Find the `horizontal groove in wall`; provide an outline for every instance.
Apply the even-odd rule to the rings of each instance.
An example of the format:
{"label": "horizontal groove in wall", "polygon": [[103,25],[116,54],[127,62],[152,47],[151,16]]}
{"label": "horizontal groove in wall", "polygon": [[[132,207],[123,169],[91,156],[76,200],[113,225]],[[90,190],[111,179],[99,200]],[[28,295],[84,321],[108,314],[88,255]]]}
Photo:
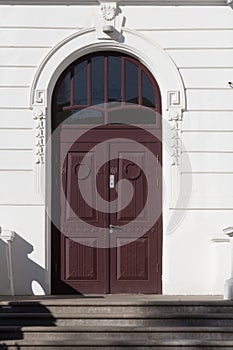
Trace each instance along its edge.
{"label": "horizontal groove in wall", "polygon": [[186,92],[188,90],[211,90],[209,91],[214,90],[219,90],[228,91],[232,88],[228,87],[223,88],[225,87],[196,87],[192,88],[192,87],[185,88]]}
{"label": "horizontal groove in wall", "polygon": [[32,87],[28,85],[29,86],[17,86],[19,87],[15,86],[0,86],[0,89],[12,89],[16,88],[19,89],[17,88],[28,89]]}
{"label": "horizontal groove in wall", "polygon": [[[37,68],[37,66],[29,66],[31,65],[25,66],[12,65],[8,66],[4,65],[0,65],[0,68],[7,69],[5,68],[9,68],[11,70],[16,69],[20,68],[18,69],[32,70],[33,67],[33,69]],[[33,72],[32,74],[34,73],[34,69]]]}
{"label": "horizontal groove in wall", "polygon": [[233,88],[230,88],[228,84],[225,85],[229,87],[189,87],[185,88],[186,91],[191,90],[203,90],[218,91],[218,90],[223,91],[221,90],[226,91],[228,91],[232,89]]}
{"label": "horizontal groove in wall", "polygon": [[167,51],[184,51],[206,50],[224,50],[228,50],[232,49],[232,46],[226,47],[227,46],[221,47],[217,47],[219,46],[213,47],[198,47],[200,46],[192,47],[173,47],[163,46],[163,49]]}
{"label": "horizontal groove in wall", "polygon": [[8,206],[13,207],[40,207],[44,208],[46,206],[43,204],[29,204],[31,203],[25,204],[9,203],[0,203],[0,207],[4,206],[5,208],[5,206],[10,207]]}
{"label": "horizontal groove in wall", "polygon": [[207,208],[201,207],[195,208],[179,207],[180,208],[170,206],[169,209],[171,210],[175,210],[180,211],[178,210],[193,211],[204,211],[202,210],[209,211],[232,211],[233,209],[233,207],[221,207],[223,208],[215,207],[214,208],[208,207]]}
{"label": "horizontal groove in wall", "polygon": [[[15,110],[21,110],[19,111],[23,110],[28,112],[31,111],[31,108],[27,107],[21,108],[14,107],[16,108],[12,108]],[[9,111],[13,110],[12,109],[11,107],[0,107],[1,110]]]}
{"label": "horizontal groove in wall", "polygon": [[179,70],[197,70],[195,69],[199,70],[198,69],[202,70],[203,69],[208,71],[208,70],[212,71],[211,70],[219,69],[217,70],[226,70],[233,69],[233,65],[232,67],[220,66],[222,67],[211,67],[213,66],[209,67],[208,66],[204,67],[199,67],[195,66],[193,67],[188,67],[180,68],[179,66]]}
{"label": "horizontal groove in wall", "polygon": [[[195,111],[191,111],[188,109],[184,111],[184,115],[185,119],[187,116],[189,119],[190,115],[191,114],[197,114],[197,112]],[[231,115],[229,111],[221,110],[222,113],[227,115],[230,116],[231,116]],[[206,114],[206,112],[204,111],[198,111],[199,114],[198,115],[201,113],[203,116],[204,118]],[[214,112],[217,114],[215,115],[219,115],[216,113],[219,113],[219,111]],[[213,113],[213,111],[210,112]]]}
{"label": "horizontal groove in wall", "polygon": [[38,46],[26,45],[22,45],[24,46],[19,45],[15,46],[17,45],[1,46],[0,44],[0,49],[29,49],[27,48],[34,49],[52,49],[52,46]]}
{"label": "horizontal groove in wall", "polygon": [[201,130],[195,130],[189,129],[191,130],[184,129],[186,130],[181,130],[182,134],[187,133],[233,133],[233,130],[207,130],[209,129]]}
{"label": "horizontal groove in wall", "polygon": [[11,152],[20,151],[32,151],[35,149],[31,148],[0,148],[0,151],[13,151]]}
{"label": "horizontal groove in wall", "polygon": [[183,150],[182,149],[181,154],[192,154],[190,153],[195,154],[197,153],[202,154],[233,154],[233,151],[204,151],[206,150],[202,151],[195,150],[193,151],[194,150],[189,151]]}
{"label": "horizontal groove in wall", "polygon": [[16,69],[20,68],[18,69],[23,68],[37,68],[37,66],[35,65],[0,65],[0,68],[18,68]]}
{"label": "horizontal groove in wall", "polygon": [[34,170],[30,168],[31,169],[19,169],[21,168],[15,169],[1,169],[0,167],[0,173],[3,172],[33,172]]}
{"label": "horizontal groove in wall", "polygon": [[168,51],[187,51],[204,50],[231,50],[232,48],[232,46],[226,47],[227,46],[223,47],[221,47],[215,46],[217,47],[164,47],[162,48]]}
{"label": "horizontal groove in wall", "polygon": [[227,171],[222,172],[210,171],[209,172],[205,171],[205,172],[200,171],[196,172],[198,171],[192,172],[187,172],[183,171],[185,172],[181,172],[181,176],[183,174],[189,174],[193,175],[191,174],[200,175],[206,175],[204,174],[208,175],[217,174],[222,175],[220,174],[227,175],[229,174],[229,175],[233,174],[233,172],[225,172]]}
{"label": "horizontal groove in wall", "polygon": [[[0,4],[11,5],[44,5],[42,6],[51,5],[66,5],[64,6],[73,5],[78,5],[76,6],[85,5],[99,5],[99,0],[35,0],[0,0]],[[119,0],[118,2],[122,7],[123,5],[128,6],[132,5],[143,6],[147,5],[150,6],[174,6],[174,0],[144,0],[142,3],[142,0]],[[180,0],[176,2],[176,6],[227,6],[226,1],[224,0],[198,0]]]}
{"label": "horizontal groove in wall", "polygon": [[34,128],[30,127],[21,127],[23,128],[19,127],[0,127],[0,130],[9,130],[20,131],[27,130],[25,131],[30,130],[34,130]]}
{"label": "horizontal groove in wall", "polygon": [[22,107],[12,107],[8,106],[10,107],[0,107],[0,110],[16,110],[14,111],[19,110],[30,110],[29,106],[28,108]]}
{"label": "horizontal groove in wall", "polygon": [[191,70],[200,69],[205,69],[203,70],[210,69],[233,69],[233,65],[231,66],[213,66],[209,67],[205,66],[183,66],[179,65],[178,69],[183,69],[181,70],[190,69],[188,70],[193,69]]}
{"label": "horizontal groove in wall", "polygon": [[[0,29],[16,29],[26,30],[24,29],[33,30],[71,30],[69,29],[78,30],[82,30],[83,28],[73,26],[67,27],[57,27],[39,26],[0,26]],[[229,30],[231,30],[230,27]]]}
{"label": "horizontal groove in wall", "polygon": [[16,89],[20,88],[25,89],[23,88],[27,89],[32,87],[28,85],[29,86],[24,85],[26,86],[18,85],[13,85],[15,86],[11,85],[4,85],[6,86],[0,85],[0,89],[13,89],[18,88]]}
{"label": "horizontal groove in wall", "polygon": [[197,31],[229,31],[233,30],[233,26],[232,28],[205,28],[191,28],[185,27],[187,28],[151,28],[147,29],[143,28],[134,28],[134,30],[144,32],[156,32],[160,31],[162,32],[179,31],[177,32],[190,31],[194,32]]}
{"label": "horizontal groove in wall", "polygon": [[192,112],[233,112],[233,109],[227,109],[221,110],[217,109],[219,110],[215,109],[211,110],[212,109],[200,109],[202,110],[198,109],[190,109],[187,111]]}

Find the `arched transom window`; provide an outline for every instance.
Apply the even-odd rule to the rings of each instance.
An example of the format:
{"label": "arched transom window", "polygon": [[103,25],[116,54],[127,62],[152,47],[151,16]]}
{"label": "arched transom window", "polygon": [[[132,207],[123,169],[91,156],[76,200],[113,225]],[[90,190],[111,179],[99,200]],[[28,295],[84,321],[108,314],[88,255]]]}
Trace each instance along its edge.
{"label": "arched transom window", "polygon": [[136,59],[122,53],[110,52],[101,52],[85,56],[71,64],[63,73],[56,84],[53,97],[53,119],[55,119],[55,124],[58,125],[63,122],[83,124],[148,124],[157,124],[156,119],[157,113],[161,113],[161,101],[159,88],[155,80],[152,75],[144,65]]}

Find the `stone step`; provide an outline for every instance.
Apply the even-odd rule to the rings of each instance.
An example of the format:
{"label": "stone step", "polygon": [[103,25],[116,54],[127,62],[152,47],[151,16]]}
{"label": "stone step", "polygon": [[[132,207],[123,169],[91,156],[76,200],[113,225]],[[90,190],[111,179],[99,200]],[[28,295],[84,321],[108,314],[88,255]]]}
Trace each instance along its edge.
{"label": "stone step", "polygon": [[125,313],[125,312],[134,314],[139,313],[151,314],[172,313],[219,313],[223,314],[228,313],[233,313],[233,306],[220,306],[190,305],[125,305],[59,305],[46,305],[25,303],[18,305],[4,305],[0,306],[0,312],[7,313],[54,313],[64,312],[72,314],[83,313],[89,312],[90,313],[104,313],[115,314]]}
{"label": "stone step", "polygon": [[15,340],[24,339],[25,341],[34,340],[32,341],[47,340],[61,341],[68,340],[78,340],[82,341],[95,339],[96,341],[105,340],[111,340],[115,342],[119,340],[124,341],[129,341],[132,339],[139,341],[143,339],[154,340],[223,340],[233,340],[233,329],[229,327],[151,327],[90,327],[85,327],[8,327],[0,327],[0,342],[6,340]]}
{"label": "stone step", "polygon": [[233,302],[225,301],[159,301],[148,299],[144,296],[135,298],[131,296],[131,298],[89,298],[38,300],[30,300],[24,301],[16,300],[0,301],[0,349],[24,350],[43,349],[91,349],[136,349],[174,349],[233,349]]}
{"label": "stone step", "polygon": [[168,350],[183,349],[181,350],[190,349],[212,349],[210,350],[219,349],[233,349],[233,341],[225,341],[211,340],[207,341],[203,340],[159,340],[141,339],[140,341],[132,339],[128,342],[119,340],[116,343],[111,340],[97,340],[99,341],[93,340],[78,340],[74,341],[70,340],[64,341],[27,341],[21,340],[17,341],[7,341],[1,345],[3,350],[8,349],[32,350],[41,349],[45,350],[56,349],[61,349],[61,348],[70,350],[74,349],[91,350],[97,349],[114,350],[121,349],[121,350],[130,348],[135,350],[138,349],[142,350],[145,349],[159,349]]}
{"label": "stone step", "polygon": [[60,313],[53,314],[47,313],[0,313],[0,326],[54,326],[52,325],[61,326],[79,326],[86,325],[93,326],[97,325],[104,326],[180,326],[190,326],[233,327],[233,314],[229,313],[223,313],[225,314],[217,313],[218,314],[198,313],[179,313],[181,314],[173,313],[164,313],[147,315],[143,313],[127,313],[127,309],[124,314],[94,313],[76,313],[78,314]]}
{"label": "stone step", "polygon": [[207,301],[203,302],[189,301],[173,301],[167,302],[163,301],[143,300],[136,298],[135,300],[101,299],[97,299],[79,298],[81,299],[62,300],[64,299],[59,300],[23,301],[0,301],[0,309],[4,312],[28,312],[49,312],[53,313],[58,312],[64,312],[75,313],[79,312],[84,313],[88,310],[90,312],[123,313],[127,307],[128,312],[149,312],[152,310],[157,313],[166,312],[170,313],[175,312],[179,313],[183,312],[187,313],[192,312],[199,313],[203,312],[212,313],[233,313],[233,302],[229,301]]}

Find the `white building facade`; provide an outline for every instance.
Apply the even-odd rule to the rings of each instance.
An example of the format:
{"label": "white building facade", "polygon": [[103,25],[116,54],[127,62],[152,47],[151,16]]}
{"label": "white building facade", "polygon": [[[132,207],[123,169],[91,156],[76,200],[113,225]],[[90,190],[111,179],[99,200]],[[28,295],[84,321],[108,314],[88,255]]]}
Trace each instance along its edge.
{"label": "white building facade", "polygon": [[[58,268],[52,257],[56,252],[52,238],[51,219],[51,206],[52,192],[56,191],[51,168],[55,158],[50,145],[53,119],[52,101],[55,87],[60,76],[71,64],[87,56],[109,52],[131,57],[142,65],[158,85],[161,97],[162,155],[162,236],[160,266],[149,266],[161,272],[161,287],[157,293],[176,295],[224,294],[224,281],[230,277],[231,252],[230,239],[223,234],[223,228],[233,225],[233,89],[229,82],[233,80],[233,8],[223,0],[140,1],[136,0],[107,1],[87,0],[59,1],[0,0],[0,201],[0,222],[3,237],[6,229],[14,232],[13,241],[0,240],[0,294],[28,295],[33,294],[56,294],[52,279]],[[135,293],[141,292],[135,286]]]}

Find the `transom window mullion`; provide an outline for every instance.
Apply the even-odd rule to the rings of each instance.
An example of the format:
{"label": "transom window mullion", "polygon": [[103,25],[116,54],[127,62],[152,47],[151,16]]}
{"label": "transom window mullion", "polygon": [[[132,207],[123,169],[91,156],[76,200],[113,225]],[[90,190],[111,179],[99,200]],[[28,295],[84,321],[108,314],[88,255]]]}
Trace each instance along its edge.
{"label": "transom window mullion", "polygon": [[138,101],[139,105],[142,105],[142,101],[143,103],[142,98],[142,71],[141,67],[138,67],[138,95],[139,99]]}
{"label": "transom window mullion", "polygon": [[108,121],[108,58],[107,54],[104,58],[104,98],[105,108],[104,106],[105,114],[105,122],[107,125]]}
{"label": "transom window mullion", "polygon": [[90,107],[92,104],[92,72],[91,59],[88,59],[88,75],[87,80],[88,78],[88,85],[87,83],[88,89],[88,106]]}
{"label": "transom window mullion", "polygon": [[125,72],[125,59],[123,56],[121,61],[122,63],[122,73],[121,82],[122,80],[121,86],[122,84],[121,88],[122,102],[123,106],[124,105],[126,101],[126,92],[125,79],[126,81]]}
{"label": "transom window mullion", "polygon": [[74,82],[74,66],[71,70],[71,78],[70,85],[71,83],[70,88],[70,102],[71,108],[74,104],[74,87],[75,89]]}

